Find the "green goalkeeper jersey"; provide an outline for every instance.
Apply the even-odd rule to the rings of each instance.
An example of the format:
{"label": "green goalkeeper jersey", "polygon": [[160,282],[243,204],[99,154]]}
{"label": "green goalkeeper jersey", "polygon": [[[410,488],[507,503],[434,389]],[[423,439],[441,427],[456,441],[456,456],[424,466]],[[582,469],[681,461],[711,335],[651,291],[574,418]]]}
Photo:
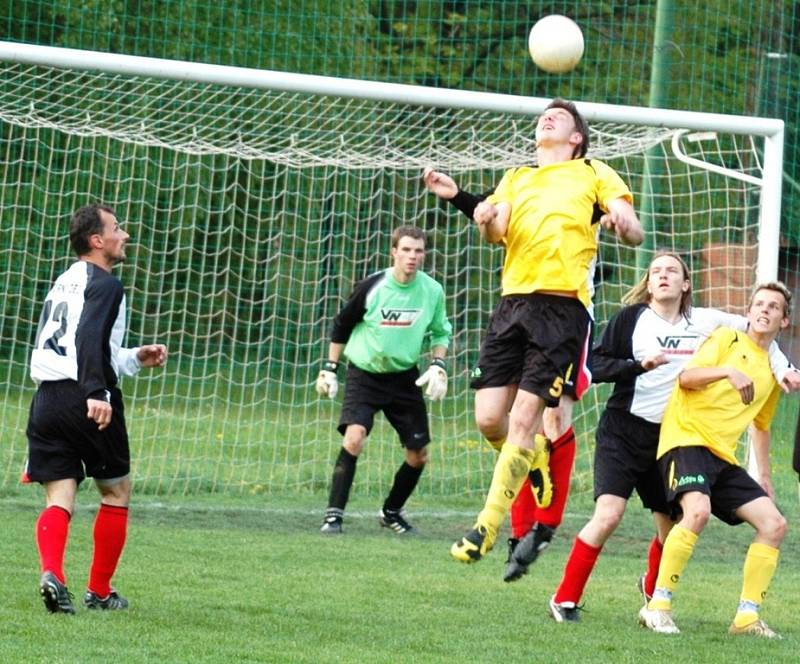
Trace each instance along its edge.
{"label": "green goalkeeper jersey", "polygon": [[426,341],[429,349],[438,346],[448,347],[452,329],[446,315],[443,288],[437,281],[423,272],[418,272],[413,280],[404,284],[395,279],[390,268],[372,275],[357,284],[353,292],[334,320],[331,342],[346,344],[344,353],[348,360],[360,369],[373,373],[400,372],[416,366]]}

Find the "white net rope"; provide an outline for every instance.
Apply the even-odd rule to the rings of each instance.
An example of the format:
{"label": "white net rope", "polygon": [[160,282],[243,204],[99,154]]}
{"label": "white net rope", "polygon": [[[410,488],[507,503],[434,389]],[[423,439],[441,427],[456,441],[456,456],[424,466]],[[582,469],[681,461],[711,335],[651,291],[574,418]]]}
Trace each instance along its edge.
{"label": "white net rope", "polygon": [[[491,190],[507,167],[531,162],[534,118],[508,114],[421,107],[4,64],[0,81],[0,252],[6,267],[0,333],[0,437],[0,488],[15,486],[25,458],[27,409],[34,387],[26,375],[30,345],[46,289],[71,260],[67,238],[68,217],[78,206],[97,199],[113,205],[132,237],[128,260],[118,272],[128,291],[130,345],[157,340],[167,343],[172,353],[167,369],[124,381],[137,490],[162,493],[325,491],[340,439],[335,429],[341,402],[319,401],[312,387],[334,315],[356,281],[388,264],[389,234],[397,224],[413,222],[430,232],[426,270],[443,283],[455,332],[451,354],[451,391],[444,403],[431,406],[432,458],[418,490],[436,494],[483,493],[489,481],[495,455],[477,433],[468,381],[488,318],[498,298],[502,249],[481,244],[469,220],[424,190],[419,175],[428,163],[455,174],[462,187],[477,194]],[[640,206],[647,199],[654,247],[679,249],[693,267],[697,302],[735,309],[754,278],[759,186],[693,167],[673,159],[668,142],[674,130],[597,123],[592,129],[590,155],[609,162],[629,183]],[[598,331],[618,308],[620,297],[640,276],[638,253],[603,235],[595,296]],[[385,493],[402,456],[394,434],[379,415],[360,462],[354,492]],[[757,145],[747,137],[716,135],[698,140],[680,139],[686,153],[701,160],[760,176]],[[594,388],[576,410],[575,427],[578,438],[575,489],[590,488],[594,426],[609,388]]]}

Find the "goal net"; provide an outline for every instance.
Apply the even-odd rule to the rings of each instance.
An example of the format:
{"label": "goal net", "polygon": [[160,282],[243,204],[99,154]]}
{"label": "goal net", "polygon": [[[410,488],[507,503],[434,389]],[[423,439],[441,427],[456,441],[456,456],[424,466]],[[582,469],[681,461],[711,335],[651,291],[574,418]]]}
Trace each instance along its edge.
{"label": "goal net", "polygon": [[[124,381],[137,491],[169,494],[324,491],[341,440],[335,429],[342,399],[320,400],[312,387],[327,345],[331,319],[356,281],[389,264],[389,236],[394,226],[412,222],[430,233],[426,270],[444,284],[454,335],[450,356],[451,388],[443,403],[430,405],[432,429],[431,461],[418,490],[435,494],[484,493],[496,458],[476,429],[468,380],[491,310],[498,300],[502,249],[481,243],[472,222],[425,190],[419,176],[429,163],[453,175],[464,189],[478,193],[490,190],[509,166],[531,164],[536,113],[509,97],[506,110],[441,105],[442,91],[344,81],[335,82],[342,94],[293,90],[285,82],[274,89],[245,80],[247,71],[208,67],[206,71],[226,74],[207,81],[186,63],[160,63],[159,74],[94,70],[112,56],[90,54],[86,66],[66,67],[62,56],[41,64],[5,61],[0,86],[0,215],[0,249],[5,267],[0,342],[0,489],[15,487],[26,456],[25,423],[34,386],[27,376],[28,357],[43,298],[52,280],[72,262],[67,238],[70,213],[89,201],[112,204],[131,236],[127,262],[117,271],[126,286],[130,316],[128,345],[158,341],[169,345],[168,367]],[[761,261],[758,244],[763,162],[762,138],[719,131],[677,135],[681,124],[598,121],[592,106],[590,156],[609,162],[631,186],[655,248],[678,249],[693,268],[696,302],[740,310]],[[596,277],[595,314],[599,333],[648,259],[647,250],[633,251],[603,234]],[[394,431],[379,416],[359,464],[354,493],[385,492],[402,457]],[[595,423],[610,388],[598,385],[575,410],[578,451],[574,490],[590,490]],[[687,157],[718,167],[715,171],[674,157],[673,141]],[[417,98],[427,93],[439,101],[429,104]]]}

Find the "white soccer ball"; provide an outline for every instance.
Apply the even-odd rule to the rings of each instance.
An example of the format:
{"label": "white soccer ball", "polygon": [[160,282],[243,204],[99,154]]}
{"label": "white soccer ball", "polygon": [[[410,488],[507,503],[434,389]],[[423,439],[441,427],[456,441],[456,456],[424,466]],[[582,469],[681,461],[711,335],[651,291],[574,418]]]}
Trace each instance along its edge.
{"label": "white soccer ball", "polygon": [[582,31],[578,25],[568,17],[561,15],[549,15],[537,21],[530,31],[528,43],[530,54],[535,64],[543,70],[550,73],[564,73],[573,69],[581,59],[584,49],[584,43]]}

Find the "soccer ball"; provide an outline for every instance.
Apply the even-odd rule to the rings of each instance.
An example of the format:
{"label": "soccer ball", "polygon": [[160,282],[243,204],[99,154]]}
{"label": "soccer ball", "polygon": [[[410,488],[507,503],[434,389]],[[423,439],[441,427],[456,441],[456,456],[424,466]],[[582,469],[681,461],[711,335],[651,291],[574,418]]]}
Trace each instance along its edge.
{"label": "soccer ball", "polygon": [[581,59],[584,49],[584,42],[581,29],[575,22],[565,16],[553,14],[542,18],[531,29],[528,42],[529,52],[535,64],[543,70],[550,73],[564,73],[573,69]]}

